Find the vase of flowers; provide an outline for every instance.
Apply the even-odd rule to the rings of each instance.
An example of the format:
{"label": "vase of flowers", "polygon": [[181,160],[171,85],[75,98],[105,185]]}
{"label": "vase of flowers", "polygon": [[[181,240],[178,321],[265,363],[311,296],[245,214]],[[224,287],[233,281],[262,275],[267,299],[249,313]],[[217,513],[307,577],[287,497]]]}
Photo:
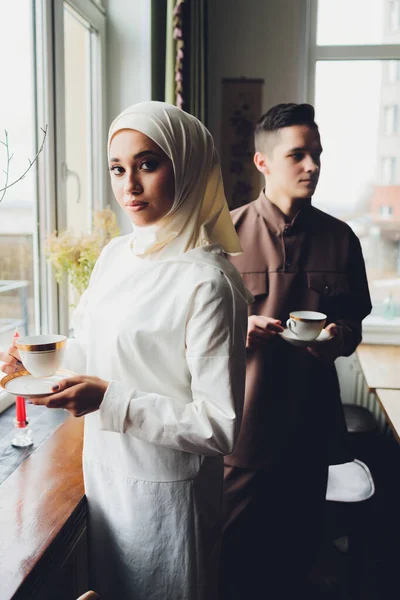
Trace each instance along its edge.
{"label": "vase of flowers", "polygon": [[56,281],[61,284],[63,276],[67,274],[69,281],[79,297],[87,288],[92,271],[103,247],[114,237],[120,234],[115,213],[108,207],[105,209],[94,212],[92,232],[87,234],[77,234],[68,229],[62,232],[55,232],[47,238],[45,246],[45,255],[48,262],[54,269]]}

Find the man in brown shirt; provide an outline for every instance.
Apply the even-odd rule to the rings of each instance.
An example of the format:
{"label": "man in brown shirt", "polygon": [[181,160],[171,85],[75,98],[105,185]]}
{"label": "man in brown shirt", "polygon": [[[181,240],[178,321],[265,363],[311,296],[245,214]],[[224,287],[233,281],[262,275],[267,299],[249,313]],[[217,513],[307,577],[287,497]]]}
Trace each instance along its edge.
{"label": "man in brown shirt", "polygon": [[[352,354],[361,340],[361,321],[371,311],[371,305],[360,242],[348,225],[312,206],[311,201],[320,174],[321,141],[312,105],[281,104],[272,108],[258,122],[255,133],[255,164],[265,178],[265,188],[256,201],[232,211],[232,215],[244,253],[232,259],[256,301],[250,307],[247,343],[248,355],[245,407],[239,439],[232,455],[226,457],[224,489],[225,525],[221,567],[221,597],[225,600],[265,599],[277,600],[311,596],[307,590],[307,577],[322,534],[328,465],[353,460],[346,445],[346,429],[334,359]],[[316,310],[327,314],[327,328],[333,338],[314,348],[293,346],[280,337],[290,313],[295,310]]]}

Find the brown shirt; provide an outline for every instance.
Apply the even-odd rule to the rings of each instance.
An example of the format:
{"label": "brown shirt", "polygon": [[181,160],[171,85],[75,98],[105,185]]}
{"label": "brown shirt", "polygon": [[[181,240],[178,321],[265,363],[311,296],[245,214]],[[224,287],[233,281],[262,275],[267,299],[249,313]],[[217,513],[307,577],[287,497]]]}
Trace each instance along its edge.
{"label": "brown shirt", "polygon": [[[233,211],[232,216],[244,253],[230,259],[239,270],[248,289],[255,297],[255,303],[249,307],[249,313],[281,319],[283,327],[292,310],[318,310],[328,315],[327,324],[334,322],[342,329],[344,343],[342,355],[347,356],[352,354],[361,340],[361,320],[372,311],[363,258],[359,241],[348,225],[310,205],[302,209],[290,223],[286,222],[285,215],[262,194],[257,200]],[[351,459],[346,446],[346,429],[341,403],[339,386],[334,363],[317,359],[304,348],[294,347],[277,336],[263,346],[248,352],[245,405],[240,435],[233,454],[225,458],[226,465],[248,468],[257,468],[287,460],[307,460],[317,454],[330,464]]]}

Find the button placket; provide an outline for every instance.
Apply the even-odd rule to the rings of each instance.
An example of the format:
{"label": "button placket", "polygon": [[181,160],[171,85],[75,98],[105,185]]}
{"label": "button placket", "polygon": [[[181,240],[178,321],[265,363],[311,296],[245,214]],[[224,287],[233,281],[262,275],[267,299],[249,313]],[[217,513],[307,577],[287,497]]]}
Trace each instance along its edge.
{"label": "button placket", "polygon": [[292,261],[290,259],[290,253],[289,249],[292,244],[292,240],[288,239],[288,238],[290,231],[290,226],[285,226],[283,230],[282,231],[283,240],[284,258],[284,265],[283,270],[285,271],[289,269],[292,265]]}

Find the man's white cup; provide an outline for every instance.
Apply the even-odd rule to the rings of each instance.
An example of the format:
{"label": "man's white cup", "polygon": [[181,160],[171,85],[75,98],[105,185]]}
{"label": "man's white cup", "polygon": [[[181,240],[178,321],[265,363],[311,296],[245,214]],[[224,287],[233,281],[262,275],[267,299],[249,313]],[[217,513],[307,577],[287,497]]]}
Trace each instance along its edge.
{"label": "man's white cup", "polygon": [[19,352],[21,360],[26,370],[35,377],[47,377],[53,375],[61,365],[66,347],[66,336],[62,335],[51,334],[49,335],[36,335],[20,337],[15,340],[15,344]]}
{"label": "man's white cup", "polygon": [[324,327],[327,317],[324,313],[313,311],[295,311],[290,313],[290,318],[288,319],[286,324],[288,329],[300,340],[309,341],[315,340],[319,335]]}

